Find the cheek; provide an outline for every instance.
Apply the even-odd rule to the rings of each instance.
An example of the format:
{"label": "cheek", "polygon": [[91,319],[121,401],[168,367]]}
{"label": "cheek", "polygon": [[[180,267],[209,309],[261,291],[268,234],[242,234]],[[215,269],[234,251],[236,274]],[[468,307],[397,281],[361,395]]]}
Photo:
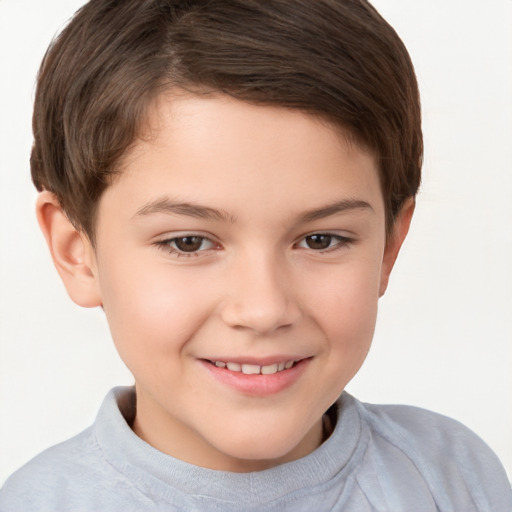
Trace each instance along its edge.
{"label": "cheek", "polygon": [[208,316],[209,300],[201,280],[191,272],[174,272],[170,265],[138,265],[132,261],[127,265],[117,260],[110,265],[106,264],[101,270],[101,275],[106,277],[101,282],[105,311],[115,345],[122,359],[133,372],[133,366],[139,366],[172,353],[180,352]]}
{"label": "cheek", "polygon": [[378,306],[380,266],[375,259],[366,261],[360,260],[357,265],[352,265],[333,271],[330,277],[324,281],[322,286],[316,287],[310,303],[317,311],[316,317],[330,343],[331,350],[345,356],[365,357],[373,336]]}

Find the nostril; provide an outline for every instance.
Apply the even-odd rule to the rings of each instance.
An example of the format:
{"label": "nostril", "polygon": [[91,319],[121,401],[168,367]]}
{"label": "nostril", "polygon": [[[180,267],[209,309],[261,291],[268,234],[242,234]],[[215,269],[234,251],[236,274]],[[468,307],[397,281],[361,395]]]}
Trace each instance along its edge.
{"label": "nostril", "polygon": [[252,300],[230,304],[225,306],[221,315],[224,322],[230,327],[238,330],[247,329],[263,334],[267,334],[282,329],[289,328],[295,324],[300,315],[300,311],[298,307],[291,303],[285,300],[279,302],[275,301],[264,301],[257,303],[253,298]]}

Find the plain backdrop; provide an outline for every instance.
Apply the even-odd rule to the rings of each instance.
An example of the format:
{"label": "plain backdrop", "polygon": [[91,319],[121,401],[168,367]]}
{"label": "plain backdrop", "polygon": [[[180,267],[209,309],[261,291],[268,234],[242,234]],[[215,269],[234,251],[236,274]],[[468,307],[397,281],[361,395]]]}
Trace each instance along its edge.
{"label": "plain backdrop", "polygon": [[[512,4],[512,0],[374,0],[374,4],[403,37],[415,64],[422,94],[425,141],[424,179],[411,232],[400,256],[386,296],[381,301],[376,334],[368,360],[347,389],[362,400],[379,403],[406,403],[432,409],[460,420],[476,432],[497,452],[512,477]],[[92,422],[105,393],[115,385],[131,384],[134,380],[117,357],[101,310],[84,310],[70,302],[54,269],[34,215],[35,192],[29,179],[29,165],[31,112],[37,68],[49,41],[82,2],[77,0],[0,0],[0,485],[9,474],[40,451],[81,431]]]}

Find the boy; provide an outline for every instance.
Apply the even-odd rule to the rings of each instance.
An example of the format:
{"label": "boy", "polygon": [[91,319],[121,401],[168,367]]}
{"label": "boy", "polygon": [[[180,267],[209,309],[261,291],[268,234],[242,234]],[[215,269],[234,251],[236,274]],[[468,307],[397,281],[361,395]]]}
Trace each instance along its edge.
{"label": "boy", "polygon": [[342,391],[364,360],[372,338],[377,306],[411,220],[419,178],[422,150],[418,95],[412,65],[397,35],[367,3],[351,1],[180,2],[144,1],[107,2],[92,1],[80,11],[47,54],[40,76],[34,114],[33,180],[39,190],[38,216],[57,268],[73,301],[85,307],[103,306],[119,354],[135,376],[135,389],[117,389],[107,396],[94,425],[78,437],[44,453],[11,478],[0,495],[0,510],[510,510],[510,488],[499,462],[483,443],[458,424],[424,411],[407,408],[363,405]]}

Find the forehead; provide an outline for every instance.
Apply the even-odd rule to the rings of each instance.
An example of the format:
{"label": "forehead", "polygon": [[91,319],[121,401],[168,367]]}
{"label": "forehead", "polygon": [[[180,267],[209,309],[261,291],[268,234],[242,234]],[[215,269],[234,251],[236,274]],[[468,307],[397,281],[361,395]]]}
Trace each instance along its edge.
{"label": "forehead", "polygon": [[378,213],[383,207],[376,162],[372,155],[352,142],[338,129],[324,120],[301,112],[280,107],[252,105],[223,95],[200,96],[174,91],[159,96],[150,107],[142,135],[123,160],[118,177],[105,193],[105,197],[125,195],[125,205],[138,209],[145,204],[178,195],[180,200],[196,202],[224,209],[237,216],[259,209],[279,207],[297,211],[349,199],[363,200],[371,203]]}

